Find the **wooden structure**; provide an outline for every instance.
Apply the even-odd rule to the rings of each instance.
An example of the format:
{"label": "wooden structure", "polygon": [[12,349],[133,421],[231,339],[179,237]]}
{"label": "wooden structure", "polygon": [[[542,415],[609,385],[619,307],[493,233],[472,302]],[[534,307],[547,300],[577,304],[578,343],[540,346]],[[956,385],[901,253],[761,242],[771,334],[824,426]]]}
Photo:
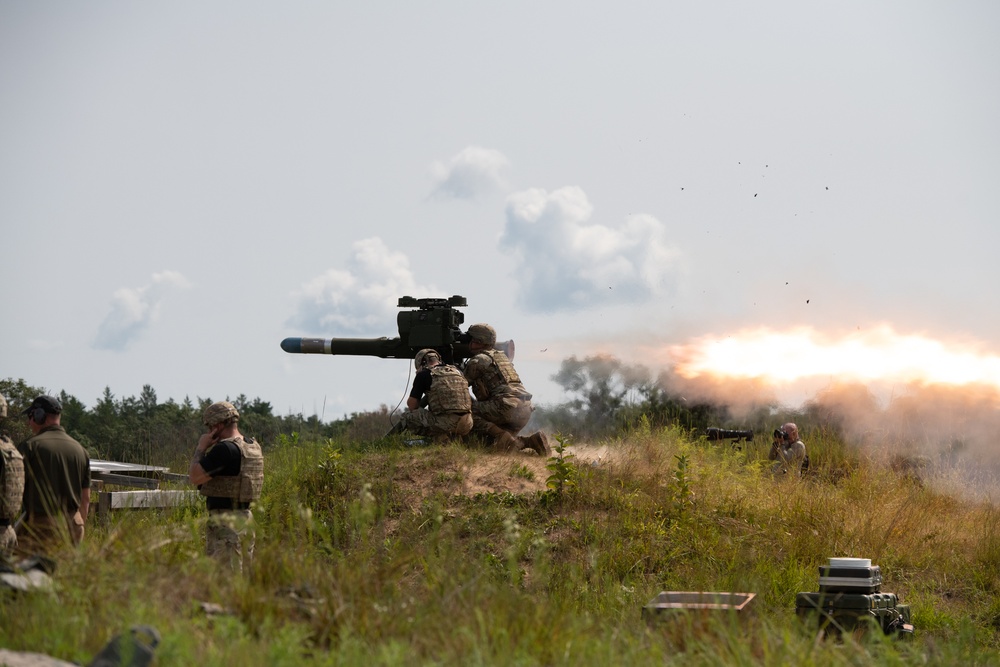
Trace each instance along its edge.
{"label": "wooden structure", "polygon": [[[112,511],[123,509],[144,509],[173,507],[196,503],[199,498],[198,491],[190,489],[160,489],[161,482],[189,484],[189,476],[168,472],[170,468],[99,460],[91,460],[92,493],[97,493],[96,506],[98,519],[108,520]],[[105,486],[120,486],[139,490],[104,490]]]}

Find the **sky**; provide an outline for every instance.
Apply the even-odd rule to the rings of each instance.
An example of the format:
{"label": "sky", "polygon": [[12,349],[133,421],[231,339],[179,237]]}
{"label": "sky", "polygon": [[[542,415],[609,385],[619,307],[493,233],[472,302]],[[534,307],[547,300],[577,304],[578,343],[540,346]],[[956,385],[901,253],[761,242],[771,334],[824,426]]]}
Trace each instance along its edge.
{"label": "sky", "polygon": [[248,396],[270,401],[277,414],[318,414],[326,420],[401,402],[409,391],[410,363],[376,358],[286,354],[278,344],[289,336],[395,337],[397,297],[466,296],[465,323],[487,322],[516,344],[515,365],[538,404],[566,400],[552,376],[564,358],[605,352],[650,365],[669,363],[653,351],[760,330],[783,332],[803,327],[833,337],[888,328],[902,335],[973,346],[991,359],[1000,352],[1000,311],[990,297],[1000,282],[1000,40],[1000,5],[993,2],[503,2],[64,2],[0,0],[0,314],[0,374],[95,404],[106,387],[119,398],[152,386],[161,400]]}

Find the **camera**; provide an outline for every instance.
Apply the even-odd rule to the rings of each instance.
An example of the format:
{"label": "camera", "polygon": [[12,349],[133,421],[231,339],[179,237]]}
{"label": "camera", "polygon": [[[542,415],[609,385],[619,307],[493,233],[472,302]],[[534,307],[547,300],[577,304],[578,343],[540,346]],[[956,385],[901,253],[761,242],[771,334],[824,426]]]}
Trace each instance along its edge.
{"label": "camera", "polygon": [[773,431],[773,438],[777,440],[784,441],[788,438],[788,434],[784,431],[779,428]]}

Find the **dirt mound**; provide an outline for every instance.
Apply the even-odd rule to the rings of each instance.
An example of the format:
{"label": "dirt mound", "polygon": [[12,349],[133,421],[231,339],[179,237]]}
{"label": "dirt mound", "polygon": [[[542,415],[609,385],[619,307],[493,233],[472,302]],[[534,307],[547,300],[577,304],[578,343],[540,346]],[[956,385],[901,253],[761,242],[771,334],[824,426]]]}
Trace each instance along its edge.
{"label": "dirt mound", "polygon": [[[520,453],[497,454],[460,448],[441,448],[432,446],[424,450],[405,466],[395,471],[394,482],[403,493],[417,500],[437,494],[474,496],[483,493],[531,494],[546,490],[546,480],[551,473],[546,466],[549,459],[532,454]],[[574,461],[578,466],[606,464],[611,459],[608,445],[580,445],[567,446],[565,454],[574,456]]]}

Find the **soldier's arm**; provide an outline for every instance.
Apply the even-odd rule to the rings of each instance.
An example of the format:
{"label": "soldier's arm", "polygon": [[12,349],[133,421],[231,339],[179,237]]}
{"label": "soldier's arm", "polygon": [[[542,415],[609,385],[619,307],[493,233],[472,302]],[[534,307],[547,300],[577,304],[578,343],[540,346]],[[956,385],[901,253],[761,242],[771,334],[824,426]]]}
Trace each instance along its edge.
{"label": "soldier's arm", "polygon": [[79,510],[84,522],[86,522],[88,516],[90,504],[91,494],[90,488],[83,488],[81,492],[81,502]]}

